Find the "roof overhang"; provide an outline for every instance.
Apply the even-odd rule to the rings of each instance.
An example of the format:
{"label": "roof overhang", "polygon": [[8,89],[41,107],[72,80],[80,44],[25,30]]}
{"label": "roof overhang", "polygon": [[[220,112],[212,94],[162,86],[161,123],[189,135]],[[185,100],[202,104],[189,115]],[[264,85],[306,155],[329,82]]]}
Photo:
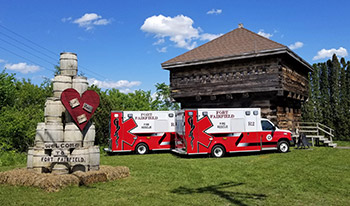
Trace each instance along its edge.
{"label": "roof overhang", "polygon": [[182,67],[198,65],[205,64],[215,63],[228,61],[244,59],[259,57],[276,55],[281,54],[287,54],[300,63],[306,67],[309,71],[313,71],[313,70],[312,66],[292,51],[287,47],[281,47],[283,48],[279,48],[270,50],[262,50],[258,52],[245,53],[238,55],[220,57],[208,59],[198,60],[194,60],[186,62],[165,63],[161,64],[162,68],[168,70],[177,68]]}

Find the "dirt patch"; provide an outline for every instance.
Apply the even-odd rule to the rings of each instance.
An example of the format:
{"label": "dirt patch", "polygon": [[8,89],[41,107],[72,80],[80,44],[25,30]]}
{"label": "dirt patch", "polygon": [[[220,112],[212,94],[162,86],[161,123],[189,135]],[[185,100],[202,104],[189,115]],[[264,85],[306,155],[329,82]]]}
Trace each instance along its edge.
{"label": "dirt patch", "polygon": [[113,181],[114,180],[127,177],[130,175],[129,168],[121,166],[114,167],[110,166],[100,166],[100,171],[76,172],[72,174],[57,175],[53,174],[41,173],[37,173],[31,170],[24,168],[16,169],[4,172],[0,172],[0,184],[5,184],[17,186],[30,186],[37,187],[49,192],[54,192],[58,191],[63,188],[70,185],[87,185],[99,182]]}

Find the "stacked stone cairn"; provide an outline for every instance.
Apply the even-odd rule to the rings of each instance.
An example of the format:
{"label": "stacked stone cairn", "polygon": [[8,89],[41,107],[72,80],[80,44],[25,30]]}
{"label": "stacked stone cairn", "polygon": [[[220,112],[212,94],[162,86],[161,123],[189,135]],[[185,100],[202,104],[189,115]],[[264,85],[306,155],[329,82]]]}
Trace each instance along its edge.
{"label": "stacked stone cairn", "polygon": [[83,172],[99,170],[100,154],[99,147],[94,145],[95,137],[95,127],[93,123],[89,122],[83,131],[80,130],[62,104],[60,98],[62,92],[68,88],[73,88],[78,91],[81,95],[87,90],[88,86],[87,78],[82,76],[77,76],[77,55],[73,53],[60,53],[60,74],[55,76],[53,83],[53,97],[47,98],[44,111],[45,117],[45,122],[39,123],[37,125],[34,147],[28,149],[27,168],[35,171],[41,173],[67,174],[77,171],[83,171]]}

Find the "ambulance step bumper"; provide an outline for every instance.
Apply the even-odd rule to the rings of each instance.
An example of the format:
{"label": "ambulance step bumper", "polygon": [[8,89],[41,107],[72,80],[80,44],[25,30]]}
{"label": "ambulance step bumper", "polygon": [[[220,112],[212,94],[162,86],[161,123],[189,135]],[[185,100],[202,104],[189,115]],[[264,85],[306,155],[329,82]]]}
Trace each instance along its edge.
{"label": "ambulance step bumper", "polygon": [[173,149],[170,151],[180,154],[187,154],[187,152],[185,150],[181,149],[176,148],[178,149]]}

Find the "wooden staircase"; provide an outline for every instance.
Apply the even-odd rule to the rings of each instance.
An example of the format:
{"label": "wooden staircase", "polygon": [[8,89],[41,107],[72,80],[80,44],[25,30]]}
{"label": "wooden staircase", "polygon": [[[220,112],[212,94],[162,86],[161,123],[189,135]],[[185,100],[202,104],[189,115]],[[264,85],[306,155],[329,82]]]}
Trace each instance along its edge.
{"label": "wooden staircase", "polygon": [[[312,146],[316,146],[314,145],[320,146],[320,143],[326,146],[335,148],[338,145],[335,143],[333,143],[334,131],[333,129],[327,126],[317,122],[297,122],[296,124],[296,128],[300,128],[299,129],[298,133],[304,133],[309,140],[310,138],[312,142]],[[293,134],[293,137],[297,137],[300,135],[298,134]]]}

